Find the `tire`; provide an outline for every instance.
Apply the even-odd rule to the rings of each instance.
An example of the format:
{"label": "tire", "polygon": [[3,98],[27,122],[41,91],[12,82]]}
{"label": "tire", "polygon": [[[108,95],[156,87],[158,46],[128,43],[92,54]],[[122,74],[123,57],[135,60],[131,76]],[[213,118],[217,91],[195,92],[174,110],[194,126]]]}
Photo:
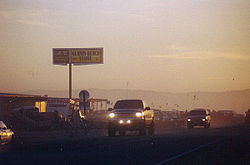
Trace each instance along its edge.
{"label": "tire", "polygon": [[116,130],[115,132],[115,128],[108,128],[108,136],[111,137],[115,136]]}
{"label": "tire", "polygon": [[145,126],[143,127],[139,130],[139,135],[141,136],[145,136],[146,134],[146,130]]}
{"label": "tire", "polygon": [[153,121],[152,123],[148,129],[148,134],[152,136],[154,135],[155,131],[155,125]]}
{"label": "tire", "polygon": [[13,134],[11,137],[11,141],[9,142],[14,143],[15,139],[15,135]]}
{"label": "tire", "polygon": [[210,124],[207,124],[203,127],[207,129],[210,127]]}
{"label": "tire", "polygon": [[126,132],[125,130],[119,130],[119,135],[121,136],[125,136]]}

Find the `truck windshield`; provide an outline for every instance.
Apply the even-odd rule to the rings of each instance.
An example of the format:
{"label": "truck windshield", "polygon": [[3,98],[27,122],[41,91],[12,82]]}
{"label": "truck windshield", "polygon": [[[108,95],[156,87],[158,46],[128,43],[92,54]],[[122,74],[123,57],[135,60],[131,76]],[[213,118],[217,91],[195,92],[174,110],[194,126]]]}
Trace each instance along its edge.
{"label": "truck windshield", "polygon": [[119,100],[121,101],[117,101],[114,107],[114,109],[143,109],[143,104],[141,100]]}
{"label": "truck windshield", "polygon": [[6,129],[7,128],[5,124],[1,121],[0,122],[0,129]]}
{"label": "truck windshield", "polygon": [[192,110],[194,111],[190,111],[189,115],[206,115],[206,111],[202,110]]}

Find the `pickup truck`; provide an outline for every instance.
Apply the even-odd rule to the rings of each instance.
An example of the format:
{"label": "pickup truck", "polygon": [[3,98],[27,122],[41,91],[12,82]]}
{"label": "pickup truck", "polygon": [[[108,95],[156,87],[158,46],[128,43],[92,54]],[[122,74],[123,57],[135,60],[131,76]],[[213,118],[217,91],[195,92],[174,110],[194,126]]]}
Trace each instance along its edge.
{"label": "pickup truck", "polygon": [[116,132],[117,130],[122,137],[126,134],[126,131],[131,131],[138,130],[140,135],[146,135],[148,131],[149,136],[150,135],[154,135],[155,126],[154,123],[154,113],[152,109],[150,109],[143,100],[118,100],[115,104],[113,109],[109,109],[108,122],[108,136],[116,136]]}
{"label": "pickup truck", "polygon": [[204,126],[204,128],[208,128],[210,127],[211,119],[210,114],[207,109],[198,108],[200,109],[195,109],[190,111],[187,117],[187,128],[193,128],[195,126]]}

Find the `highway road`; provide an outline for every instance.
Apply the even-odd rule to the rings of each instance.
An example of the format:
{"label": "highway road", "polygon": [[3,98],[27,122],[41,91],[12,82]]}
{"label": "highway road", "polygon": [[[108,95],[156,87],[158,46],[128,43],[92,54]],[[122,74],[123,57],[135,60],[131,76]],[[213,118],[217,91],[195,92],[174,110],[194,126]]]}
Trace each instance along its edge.
{"label": "highway road", "polygon": [[179,128],[157,128],[155,136],[138,136],[136,132],[129,133],[125,136],[107,137],[107,130],[90,130],[87,136],[81,131],[72,130],[62,131],[38,132],[22,132],[16,133],[17,137],[14,143],[6,145],[2,145],[0,149],[0,164],[19,164],[48,165],[56,164],[60,165],[89,164],[114,164],[118,165],[137,164],[153,164],[157,165],[168,164],[203,164],[207,165],[216,164],[237,164],[250,165],[250,129],[245,126],[235,126],[233,127],[212,128],[208,129],[198,128],[193,129]]}

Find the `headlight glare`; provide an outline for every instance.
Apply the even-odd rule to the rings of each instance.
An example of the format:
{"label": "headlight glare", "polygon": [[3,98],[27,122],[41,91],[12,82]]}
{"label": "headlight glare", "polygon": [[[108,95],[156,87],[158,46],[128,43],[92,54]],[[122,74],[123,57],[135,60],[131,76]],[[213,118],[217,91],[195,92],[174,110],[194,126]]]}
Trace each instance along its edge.
{"label": "headlight glare", "polygon": [[191,121],[191,119],[187,119],[187,121]]}
{"label": "headlight glare", "polygon": [[141,112],[137,112],[136,115],[136,117],[142,117],[142,113]]}
{"label": "headlight glare", "polygon": [[109,116],[110,118],[114,118],[115,117],[115,113],[110,113]]}

